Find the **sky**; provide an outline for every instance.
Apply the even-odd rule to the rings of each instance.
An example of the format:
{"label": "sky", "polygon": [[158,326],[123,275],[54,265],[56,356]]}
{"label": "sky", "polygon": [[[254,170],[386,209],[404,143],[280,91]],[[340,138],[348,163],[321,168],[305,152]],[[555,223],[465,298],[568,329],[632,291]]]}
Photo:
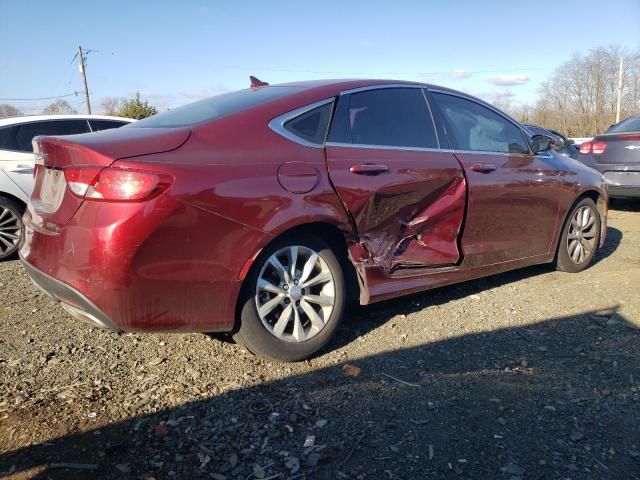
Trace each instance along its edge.
{"label": "sky", "polygon": [[220,1],[110,0],[103,2],[0,0],[0,103],[12,103],[26,114],[35,113],[56,99],[14,100],[61,96],[80,111],[86,110],[83,97],[73,94],[84,89],[77,62],[73,59],[79,45],[90,51],[87,60],[87,75],[94,113],[100,110],[100,100],[105,97],[131,97],[139,90],[142,97],[162,110],[224,92],[248,87],[250,74],[270,83],[323,78],[377,78],[424,81],[465,91],[488,99],[500,92],[510,92],[517,103],[535,100],[541,82],[575,53],[587,53],[591,48],[613,44],[629,49],[640,49],[640,0],[501,1],[432,0],[428,1],[289,1],[267,0]]}

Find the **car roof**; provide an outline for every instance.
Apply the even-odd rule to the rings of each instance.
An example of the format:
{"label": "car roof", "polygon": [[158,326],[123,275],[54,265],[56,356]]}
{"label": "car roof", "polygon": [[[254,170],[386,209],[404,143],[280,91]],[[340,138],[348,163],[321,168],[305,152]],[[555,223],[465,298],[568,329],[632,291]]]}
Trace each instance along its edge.
{"label": "car roof", "polygon": [[37,121],[58,120],[78,119],[85,120],[112,120],[121,121],[129,123],[136,121],[133,119],[113,116],[86,114],[67,114],[63,115],[36,115],[12,117],[0,119],[0,127]]}
{"label": "car roof", "polygon": [[387,79],[323,79],[319,80],[314,80],[290,82],[271,85],[276,87],[283,86],[301,87],[308,89],[323,87],[332,87],[341,90],[353,89],[357,88],[382,85],[395,85],[400,86],[404,85],[411,86],[418,86],[430,89],[435,89],[454,93],[458,93],[473,98],[471,95],[445,87],[437,85],[415,81]]}

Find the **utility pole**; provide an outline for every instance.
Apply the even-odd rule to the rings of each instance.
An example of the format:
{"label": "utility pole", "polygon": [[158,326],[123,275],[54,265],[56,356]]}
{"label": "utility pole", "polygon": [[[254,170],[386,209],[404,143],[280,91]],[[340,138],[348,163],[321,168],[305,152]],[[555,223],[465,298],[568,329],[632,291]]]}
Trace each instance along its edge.
{"label": "utility pole", "polygon": [[617,98],[616,119],[616,123],[620,122],[621,105],[621,101],[623,81],[623,59],[621,56],[620,60],[619,75],[618,83]]}
{"label": "utility pole", "polygon": [[88,87],[87,83],[86,70],[86,66],[84,54],[81,45],[78,48],[78,54],[80,61],[79,68],[81,73],[83,77],[85,94],[86,98],[87,110],[88,114],[91,114],[91,107]]}

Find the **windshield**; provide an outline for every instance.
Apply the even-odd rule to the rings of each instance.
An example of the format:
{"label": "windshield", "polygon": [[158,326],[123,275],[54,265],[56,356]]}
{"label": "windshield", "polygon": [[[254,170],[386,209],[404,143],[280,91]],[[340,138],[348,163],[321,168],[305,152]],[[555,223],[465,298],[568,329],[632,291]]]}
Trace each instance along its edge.
{"label": "windshield", "polygon": [[635,117],[631,117],[613,126],[607,130],[607,133],[624,132],[636,132],[640,131],[640,115]]}
{"label": "windshield", "polygon": [[127,128],[152,128],[185,127],[212,120],[250,108],[287,95],[301,89],[298,87],[262,87],[253,89],[248,89],[226,93],[205,99],[158,114],[128,125]]}

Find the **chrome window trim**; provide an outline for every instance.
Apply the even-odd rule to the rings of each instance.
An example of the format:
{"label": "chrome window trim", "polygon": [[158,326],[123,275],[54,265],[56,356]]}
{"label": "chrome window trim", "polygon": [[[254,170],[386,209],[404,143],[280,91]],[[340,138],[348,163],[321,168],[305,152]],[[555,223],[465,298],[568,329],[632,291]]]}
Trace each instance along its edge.
{"label": "chrome window trim", "polygon": [[[426,87],[429,92],[447,95],[461,98],[468,101],[475,103],[492,111],[516,127],[520,132],[526,145],[529,147],[529,153],[525,154],[515,154],[518,155],[535,156],[528,140],[523,130],[523,126],[513,119],[489,104],[464,94],[444,90],[436,88],[430,88]],[[508,152],[498,152],[484,151],[487,153],[497,153],[510,155]],[[471,151],[465,150],[465,153],[480,153],[483,151]],[[457,151],[463,152],[461,149]]]}
{"label": "chrome window trim", "polygon": [[268,125],[271,130],[289,140],[295,143],[312,148],[324,148],[326,139],[332,119],[333,113],[333,108],[330,115],[325,135],[321,143],[312,143],[292,133],[284,127],[285,123],[294,119],[314,109],[324,106],[328,104],[332,104],[335,100],[334,98],[331,98],[313,103],[288,112],[276,117],[269,121]]}
{"label": "chrome window trim", "polygon": [[381,145],[363,144],[359,144],[336,142],[328,142],[324,145],[327,147],[338,147],[355,148],[368,149],[391,150],[409,151],[428,152],[448,152],[450,153],[454,151],[449,149],[433,148],[413,147],[395,146]]}
{"label": "chrome window trim", "polygon": [[495,156],[500,155],[498,156],[503,156],[514,157],[512,156],[531,158],[531,157],[548,158],[553,158],[553,155],[544,155],[534,154],[536,155],[520,153],[500,152],[486,151],[464,150],[459,150],[451,149],[455,153],[467,154],[490,155]]}
{"label": "chrome window trim", "polygon": [[426,88],[421,88],[421,92],[429,113],[434,131],[438,148],[439,150],[441,147],[441,145],[439,137],[438,130],[434,116],[427,97]]}
{"label": "chrome window trim", "polygon": [[339,96],[347,95],[373,90],[395,88],[412,88],[423,89],[428,87],[424,84],[397,84],[394,83],[390,84],[383,84],[373,85],[345,90],[340,92]]}

